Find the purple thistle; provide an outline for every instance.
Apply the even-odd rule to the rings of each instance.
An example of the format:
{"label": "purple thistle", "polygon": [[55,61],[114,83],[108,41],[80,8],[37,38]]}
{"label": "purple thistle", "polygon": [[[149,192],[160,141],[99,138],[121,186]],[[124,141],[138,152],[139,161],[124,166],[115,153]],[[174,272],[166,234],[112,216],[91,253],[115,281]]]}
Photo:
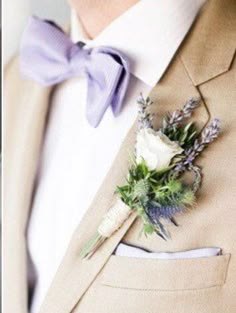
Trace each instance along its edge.
{"label": "purple thistle", "polygon": [[160,218],[166,219],[167,220],[171,220],[177,213],[181,213],[184,209],[183,207],[173,204],[163,205],[164,204],[154,203],[149,203],[146,208],[146,212],[150,220],[153,224],[157,224],[158,221],[159,223]]}

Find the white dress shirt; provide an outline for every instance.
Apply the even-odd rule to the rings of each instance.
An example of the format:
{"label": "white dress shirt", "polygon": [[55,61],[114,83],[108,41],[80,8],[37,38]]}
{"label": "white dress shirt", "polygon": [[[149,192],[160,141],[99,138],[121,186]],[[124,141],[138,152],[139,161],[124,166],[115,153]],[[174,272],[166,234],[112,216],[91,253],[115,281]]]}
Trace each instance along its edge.
{"label": "white dress shirt", "polygon": [[84,37],[77,17],[72,12],[71,37],[74,42],[83,41],[90,46],[107,45],[118,49],[130,58],[131,66],[131,80],[122,111],[116,119],[109,108],[97,129],[93,128],[88,124],[85,115],[86,96],[87,92],[86,79],[80,77],[71,79],[59,85],[51,97],[50,111],[37,179],[37,183],[27,235],[28,239],[29,252],[35,271],[35,287],[31,309],[32,313],[37,312],[49,287],[68,246],[71,236],[90,204],[119,150],[121,144],[137,115],[137,108],[136,99],[141,91],[145,96],[162,76],[175,53],[188,31],[204,1],[204,0],[144,0],[139,2],[114,21],[99,35],[93,40],[89,40]]}

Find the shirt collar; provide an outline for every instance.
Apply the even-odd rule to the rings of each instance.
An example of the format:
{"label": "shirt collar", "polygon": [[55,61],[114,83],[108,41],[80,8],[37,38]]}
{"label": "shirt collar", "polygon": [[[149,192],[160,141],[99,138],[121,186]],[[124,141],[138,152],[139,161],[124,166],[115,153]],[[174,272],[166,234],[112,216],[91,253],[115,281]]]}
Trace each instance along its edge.
{"label": "shirt collar", "polygon": [[110,46],[117,49],[125,54],[130,59],[131,73],[148,85],[152,87],[160,80],[171,60],[190,28],[205,0],[141,0],[116,19],[93,40],[89,40],[83,30],[75,12],[72,10],[71,27],[71,37],[74,42],[83,41],[90,47],[99,46]]}

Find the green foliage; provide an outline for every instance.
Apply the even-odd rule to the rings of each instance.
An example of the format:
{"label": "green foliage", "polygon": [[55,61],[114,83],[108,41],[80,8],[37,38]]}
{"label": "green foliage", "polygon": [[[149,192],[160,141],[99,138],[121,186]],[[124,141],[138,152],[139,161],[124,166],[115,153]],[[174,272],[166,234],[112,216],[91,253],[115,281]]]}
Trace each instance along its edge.
{"label": "green foliage", "polygon": [[177,141],[182,148],[186,149],[190,147],[191,147],[198,134],[196,126],[193,122],[191,122],[185,125],[179,125],[179,124],[170,128],[167,128],[163,130],[163,133],[172,141]]}
{"label": "green foliage", "polygon": [[193,206],[196,197],[190,187],[183,183],[180,179],[168,178],[168,173],[171,169],[170,167],[161,171],[153,171],[149,170],[144,160],[139,164],[135,164],[130,168],[126,185],[117,187],[116,191],[124,202],[132,209],[137,210],[138,215],[142,218],[144,226],[143,229],[144,234],[149,235],[154,232],[158,233],[162,237],[166,238],[167,233],[162,224],[154,225],[153,224],[148,217],[146,209],[150,203],[157,206],[178,208],[184,209],[184,208]]}
{"label": "green foliage", "polygon": [[144,223],[143,230],[143,231],[146,236],[151,235],[155,232],[155,228],[154,225],[153,225],[150,223],[146,223],[145,225]]}

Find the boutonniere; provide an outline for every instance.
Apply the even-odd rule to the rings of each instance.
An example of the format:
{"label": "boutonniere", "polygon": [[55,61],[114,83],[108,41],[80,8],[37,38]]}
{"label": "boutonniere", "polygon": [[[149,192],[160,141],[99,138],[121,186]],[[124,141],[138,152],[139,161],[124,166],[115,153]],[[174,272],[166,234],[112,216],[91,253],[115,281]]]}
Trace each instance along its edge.
{"label": "boutonniere", "polygon": [[[137,102],[139,106],[138,117],[138,128],[136,140],[134,156],[126,180],[126,184],[122,186],[117,186],[116,192],[119,197],[117,202],[111,207],[103,218],[94,236],[81,251],[81,258],[89,258],[107,238],[111,237],[123,224],[130,214],[135,211],[138,217],[140,217],[143,223],[143,232],[146,236],[156,234],[166,241],[171,236],[164,220],[177,226],[176,216],[195,206],[196,200],[196,194],[201,185],[202,175],[201,168],[194,163],[196,158],[201,154],[204,149],[218,137],[220,129],[218,119],[215,119],[200,132],[194,122],[185,122],[191,116],[193,112],[200,104],[200,99],[189,99],[181,110],[177,110],[172,113],[168,113],[163,119],[160,129],[154,129],[153,124],[153,114],[151,114],[149,109],[152,104],[150,98],[144,99],[141,94]],[[185,172],[191,172],[193,175],[193,183],[187,183],[184,178]]]}

